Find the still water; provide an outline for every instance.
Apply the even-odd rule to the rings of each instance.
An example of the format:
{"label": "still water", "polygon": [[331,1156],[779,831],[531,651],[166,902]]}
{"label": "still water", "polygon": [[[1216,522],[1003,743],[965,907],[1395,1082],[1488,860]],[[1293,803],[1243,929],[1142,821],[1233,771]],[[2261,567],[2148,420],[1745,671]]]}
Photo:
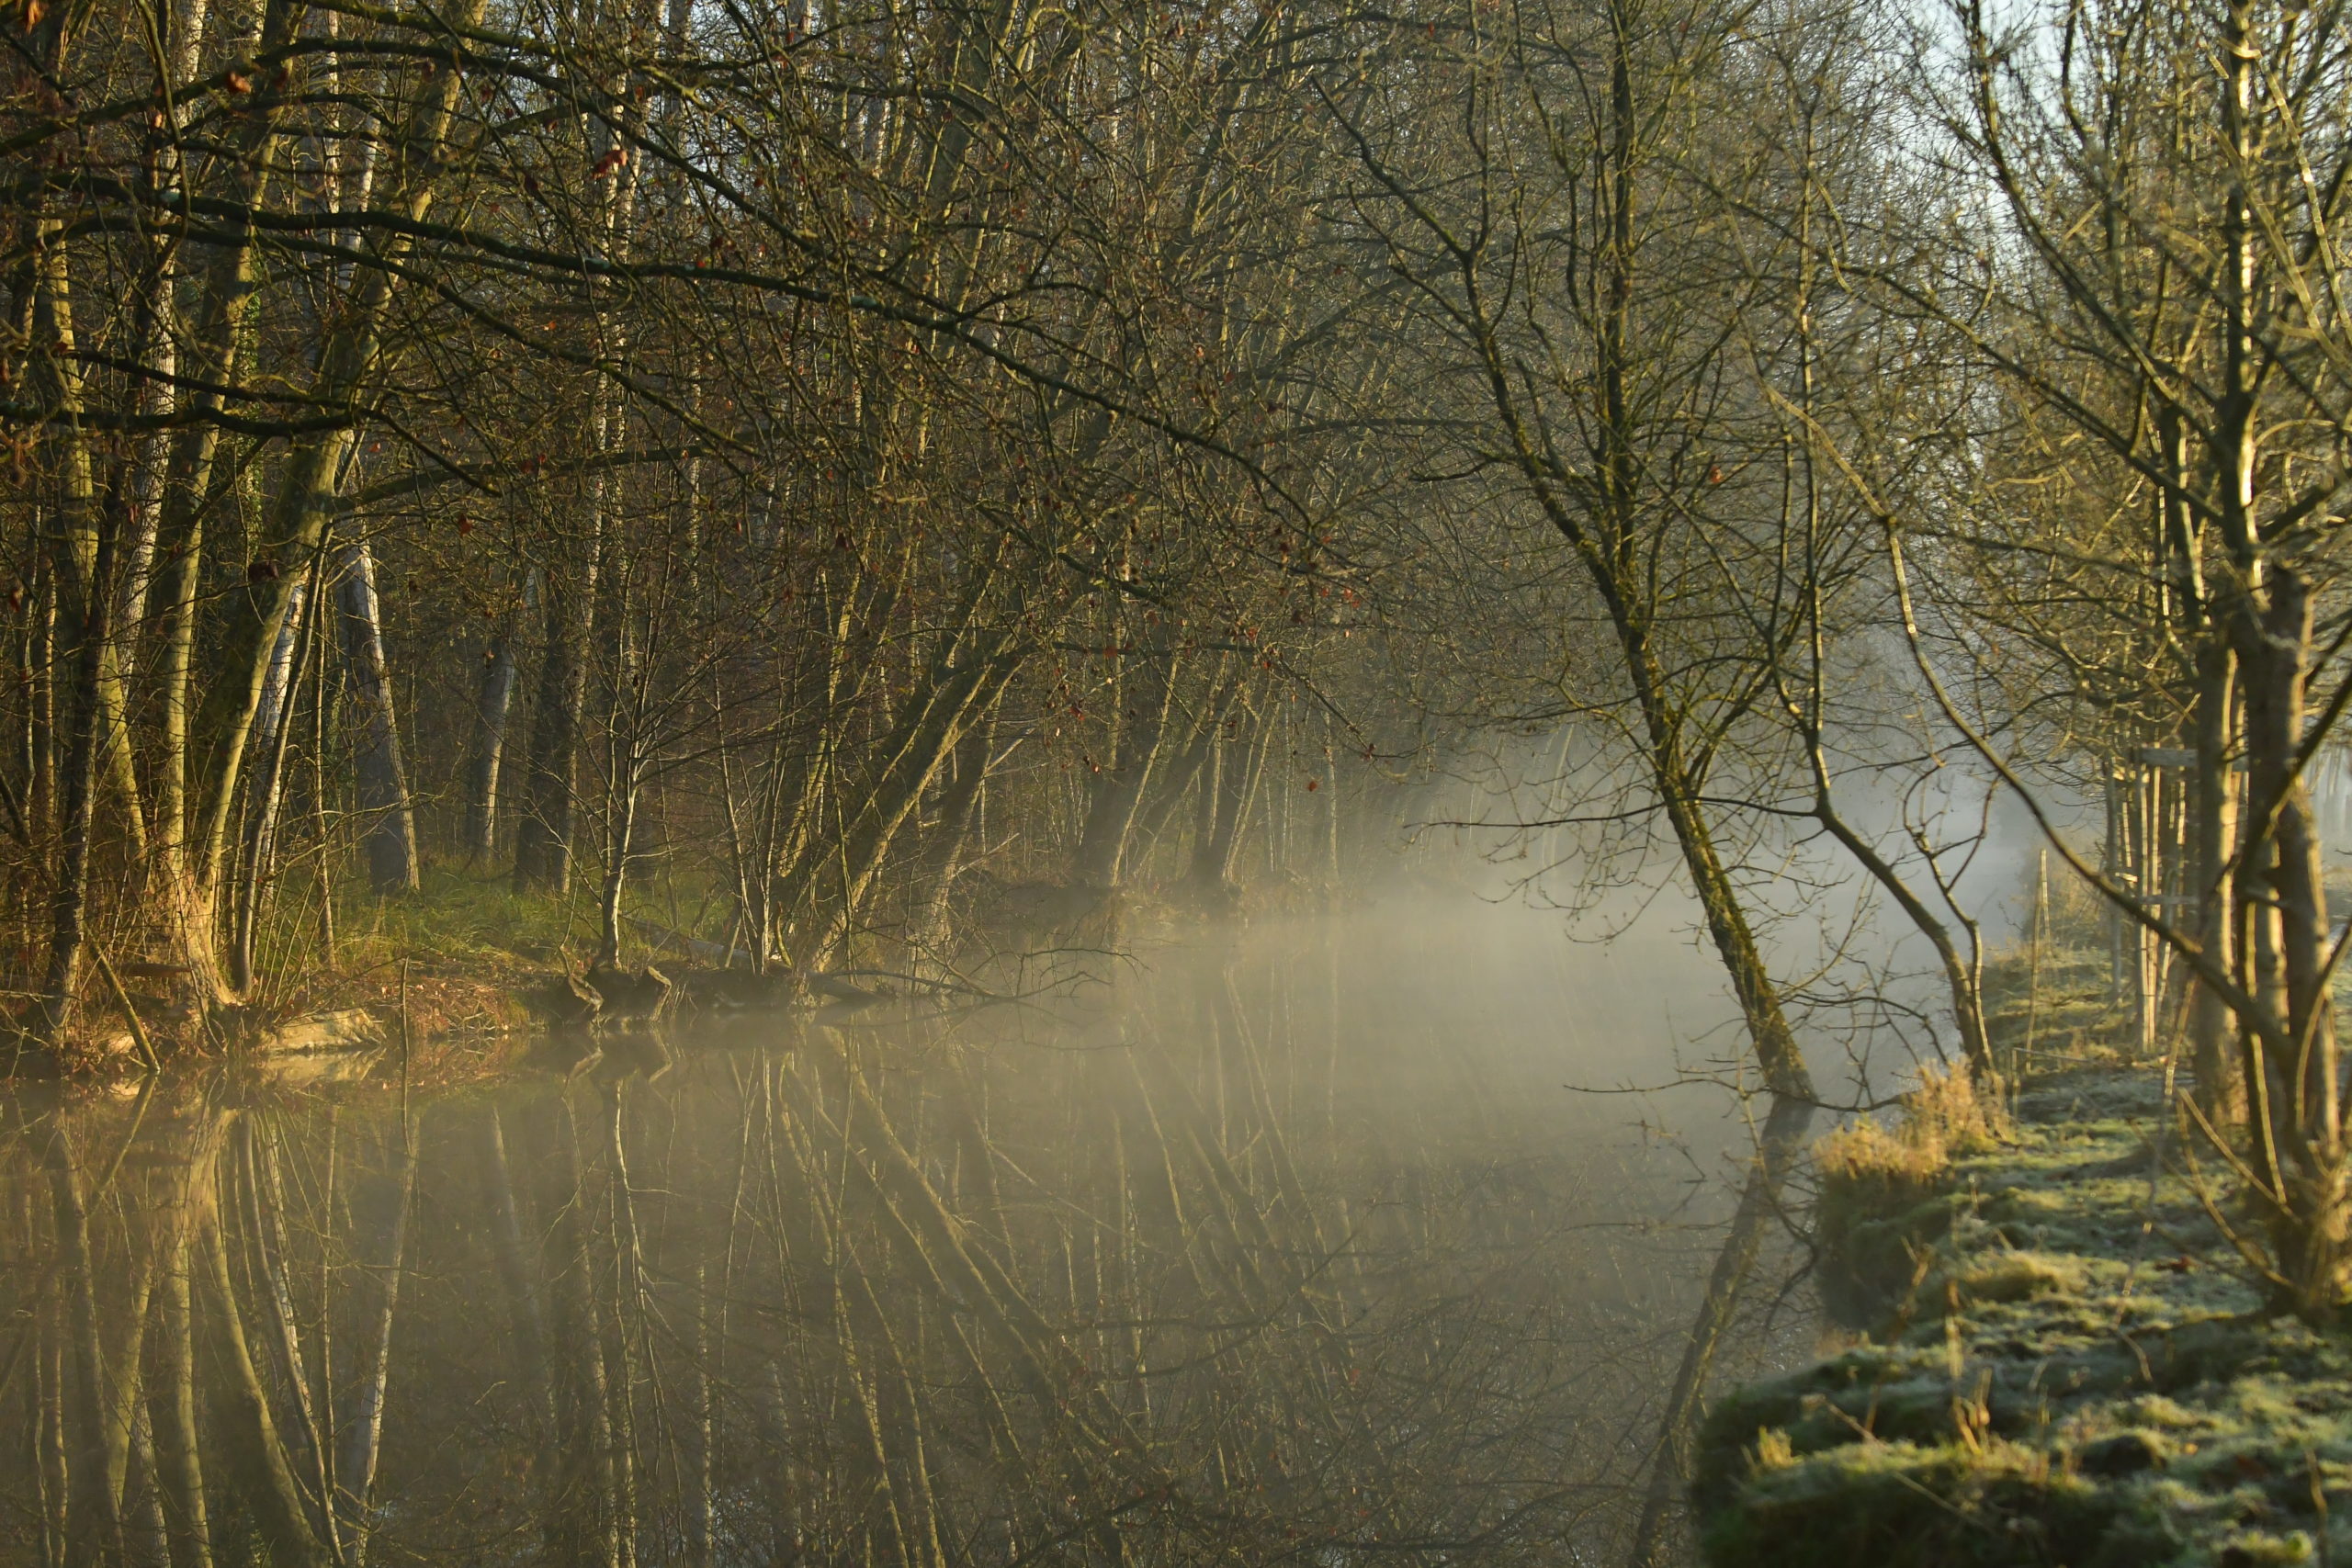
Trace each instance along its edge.
{"label": "still water", "polygon": [[296,1084],[224,1069],[159,1081],[139,1097],[84,1089],[11,1101],[0,1180],[0,1557],[9,1562],[742,1564],[1600,1562],[1623,1537],[1722,1205],[1720,1156],[1739,1136],[1718,1095],[1597,1096],[1571,1089],[1661,1081],[1724,1011],[1709,965],[1677,941],[1579,949],[1541,917],[1476,908],[1283,925],[1144,955],[1107,987],[1046,1005],[682,1028],[464,1089],[403,1090],[389,1059],[363,1078]]}

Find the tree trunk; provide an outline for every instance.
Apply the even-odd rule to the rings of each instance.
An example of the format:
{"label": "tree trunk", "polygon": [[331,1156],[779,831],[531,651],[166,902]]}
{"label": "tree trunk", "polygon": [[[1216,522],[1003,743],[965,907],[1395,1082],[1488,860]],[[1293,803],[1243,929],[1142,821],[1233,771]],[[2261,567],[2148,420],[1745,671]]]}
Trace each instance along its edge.
{"label": "tree trunk", "polygon": [[2346,1176],[2339,1100],[2338,1056],[2326,959],[2330,935],[2321,867],[2322,848],[2300,768],[2313,609],[2301,571],[2275,563],[2267,574],[2266,605],[2241,605],[2236,649],[2245,682],[2244,720],[2249,801],[2272,807],[2268,821],[2248,820],[2249,852],[2240,881],[2254,885],[2240,904],[2254,929],[2256,993],[2282,1023],[2297,1055],[2265,1049],[2248,1077],[2249,1094],[2257,1106],[2256,1168],[2276,1190],[2273,1242],[2287,1306],[2309,1318],[2325,1315],[2346,1295]]}
{"label": "tree trunk", "polygon": [[1242,705],[1225,718],[1223,732],[1217,741],[1213,789],[1204,788],[1203,832],[1196,837],[1190,875],[1191,882],[1204,888],[1224,888],[1230,884],[1232,860],[1262,758],[1262,723],[1251,705]]}
{"label": "tree trunk", "polygon": [[[171,439],[162,492],[157,544],[167,563],[159,589],[159,731],[155,767],[156,822],[152,893],[167,941],[194,970],[192,991],[208,1005],[226,998],[218,949],[217,871],[203,834],[204,784],[195,774],[197,741],[203,732],[193,699],[208,523],[220,484],[216,463],[221,431],[212,419],[239,370],[251,331],[251,303],[260,277],[252,226],[244,225],[217,251],[202,279],[196,316],[187,338],[188,384],[175,395],[182,412],[193,417]],[[231,127],[228,196],[239,209],[256,205],[269,171],[277,166],[288,93]],[[266,0],[255,48],[265,54],[287,47],[306,9],[300,0]]]}
{"label": "tree trunk", "polygon": [[592,518],[592,531],[571,582],[559,582],[551,573],[545,583],[545,646],[535,697],[521,812],[516,823],[513,878],[516,891],[561,893],[568,888],[577,812],[576,778],[581,720],[586,694],[586,655],[602,560],[603,539]]}
{"label": "tree trunk", "polygon": [[1702,1410],[1708,1381],[1767,1235],[1781,1216],[1780,1196],[1804,1153],[1804,1141],[1814,1110],[1807,1101],[1785,1099],[1776,1101],[1767,1118],[1757,1154],[1727,1233],[1714,1262],[1668,1394],[1629,1562],[1630,1568],[1664,1568],[1670,1561],[1667,1527],[1690,1475],[1691,1445]]}
{"label": "tree trunk", "polygon": [[232,1281],[225,1232],[228,1217],[224,1210],[207,1227],[206,1271],[220,1330],[220,1348],[227,1368],[226,1389],[232,1452],[253,1482],[254,1517],[276,1560],[293,1568],[326,1568],[330,1559],[311,1526],[303,1495],[288,1464],[266,1390],[251,1353]]}
{"label": "tree trunk", "polygon": [[356,711],[354,749],[358,807],[366,820],[363,840],[372,888],[380,896],[416,890],[419,881],[413,812],[399,732],[392,683],[388,673],[371,549],[363,539],[344,547],[338,597],[346,679]]}
{"label": "tree trunk", "polygon": [[537,595],[537,574],[535,568],[525,579],[521,602],[503,615],[492,634],[478,682],[476,703],[477,727],[472,752],[468,760],[466,796],[466,848],[470,858],[486,863],[496,848],[502,767],[504,756],[507,726],[517,673],[515,647],[520,618],[534,607]]}
{"label": "tree trunk", "polygon": [[1198,798],[1214,809],[1216,748],[1224,718],[1232,712],[1243,675],[1237,670],[1218,681],[1207,696],[1205,706],[1187,712],[1188,730],[1181,751],[1172,763],[1157,770],[1139,808],[1132,832],[1133,855],[1148,857],[1170,820],[1199,785]]}
{"label": "tree trunk", "polygon": [[[2200,947],[2217,965],[2234,972],[2230,911],[2233,904],[2229,868],[2237,830],[2234,816],[2235,779],[2231,767],[2231,711],[2234,700],[2235,665],[2231,649],[2223,637],[2209,633],[2198,651],[2196,695],[2192,718],[2195,759],[2190,784],[2189,819],[2192,891],[2196,900],[2196,936]],[[2245,1087],[2237,1070],[2233,1021],[2225,1002],[2191,976],[2191,1055],[2198,1102],[2217,1127],[2236,1121],[2243,1112]]]}
{"label": "tree trunk", "polygon": [[87,1213],[64,1128],[52,1124],[44,1145],[43,1163],[49,1179],[59,1252],[59,1267],[66,1285],[71,1377],[66,1395],[67,1478],[65,1562],[70,1566],[121,1560],[122,1546],[116,1488],[109,1483],[107,1382]]}
{"label": "tree trunk", "polygon": [[958,872],[994,751],[996,704],[992,699],[988,708],[970,720],[949,757],[950,780],[939,798],[937,817],[930,840],[923,847],[918,872],[918,895],[925,901],[921,939],[939,942],[947,940],[948,893]]}
{"label": "tree trunk", "polygon": [[[547,645],[537,697],[523,816],[517,827],[514,882],[516,890],[562,893],[569,888],[577,815],[576,778],[589,654],[597,614],[616,477],[601,468],[590,479],[575,580],[568,584],[547,581]],[[639,165],[630,160],[600,190],[597,217],[607,255],[624,258],[630,248]],[[588,423],[592,453],[602,454],[615,446],[626,427],[627,412],[613,379],[600,373],[595,378]],[[594,279],[585,285],[586,302],[597,331],[599,355],[615,358],[626,344],[626,332],[607,316]],[[625,150],[610,141],[611,127],[599,125],[600,156]]]}
{"label": "tree trunk", "polygon": [[966,649],[964,662],[933,671],[926,690],[903,708],[898,723],[875,749],[877,761],[861,782],[862,796],[834,839],[809,841],[790,879],[794,906],[805,918],[796,922],[791,960],[797,967],[808,964],[843,941],[892,843],[967,724],[992,704],[1019,666],[1023,647],[1011,632],[1001,632],[988,648]]}
{"label": "tree trunk", "polygon": [[[198,1425],[192,1276],[199,1220],[192,1199],[202,1188],[193,1159],[185,1199],[173,1222],[159,1337],[162,1352],[163,1384],[156,1399],[157,1484],[163,1493],[174,1568],[211,1568],[210,1529]],[[210,1159],[211,1149],[200,1141],[195,1158]]]}
{"label": "tree trunk", "polygon": [[[244,592],[229,595],[218,678],[209,685],[196,717],[196,741],[210,761],[195,852],[198,886],[213,888],[221,871],[232,814],[247,773],[247,753],[271,648],[288,610],[290,586],[281,571],[255,570]],[[379,366],[401,266],[414,241],[400,236],[382,242],[384,265],[358,273],[319,353],[311,393],[323,407],[352,404]],[[289,441],[257,567],[307,558],[320,548],[356,435],[348,428],[307,433]],[[430,211],[446,168],[439,153],[459,94],[459,72],[450,68],[432,73],[390,144],[401,149],[397,170],[379,205],[407,224],[422,223]],[[450,28],[461,29],[479,22],[484,0],[462,0],[446,17]]]}
{"label": "tree trunk", "polygon": [[277,825],[283,804],[288,742],[304,660],[310,658],[314,638],[321,563],[315,561],[300,584],[275,645],[256,719],[257,737],[263,760],[248,802],[239,872],[231,892],[234,926],[229,965],[230,983],[241,996],[253,986],[255,941],[261,908],[275,868]]}
{"label": "tree trunk", "polygon": [[535,1422],[534,1480],[542,1490],[554,1487],[558,1470],[548,1340],[548,1316],[544,1290],[531,1253],[526,1250],[522,1213],[515,1194],[500,1112],[494,1105],[485,1105],[481,1113],[479,1155],[481,1176],[489,1196],[495,1260],[506,1302],[516,1365],[531,1418]]}
{"label": "tree trunk", "polygon": [[92,638],[96,668],[88,679],[91,731],[97,748],[90,790],[95,791],[100,777],[112,786],[120,808],[121,826],[134,858],[144,856],[144,815],[125,722],[127,707],[116,623],[120,587],[116,581],[123,536],[122,509],[98,494],[92,455],[82,423],[85,397],[65,243],[57,237],[37,240],[34,304],[36,383],[60,416],[44,423],[42,444],[55,490],[58,527],[53,558],[61,584],[68,591],[61,601]]}
{"label": "tree trunk", "polygon": [[608,1483],[612,1442],[604,1342],[594,1304],[596,1267],[583,1219],[593,1209],[580,1167],[578,1134],[568,1103],[553,1108],[560,1122],[551,1224],[545,1233],[546,1270],[550,1281],[550,1346],[554,1353],[552,1400],[557,1472],[545,1496],[544,1541],[549,1559],[571,1568],[620,1568],[612,1549],[612,1489]]}
{"label": "tree trunk", "polygon": [[696,1263],[689,1277],[694,1315],[693,1359],[687,1416],[690,1435],[682,1467],[686,1491],[686,1568],[709,1568],[713,1561],[715,1509],[714,1393],[717,1344],[713,1332],[713,1300],[704,1264]]}
{"label": "tree trunk", "polygon": [[114,538],[111,529],[101,529],[78,607],[70,739],[62,771],[58,873],[51,900],[51,933],[39,1032],[40,1042],[52,1054],[62,1047],[74,1021],[76,996],[85,953],[97,770],[110,719],[104,695],[105,649],[111,640],[109,584],[114,569]]}
{"label": "tree trunk", "polygon": [[635,834],[640,795],[639,763],[631,743],[616,739],[613,749],[616,777],[612,785],[613,797],[608,803],[605,865],[599,904],[600,918],[599,939],[594,963],[602,966],[618,965],[623,897]]}
{"label": "tree trunk", "polygon": [[1123,685],[1118,737],[1110,767],[1095,777],[1072,868],[1072,879],[1081,886],[1108,888],[1119,884],[1130,829],[1159,749],[1173,683],[1174,650],[1163,643],[1140,649],[1141,669],[1132,671]]}
{"label": "tree trunk", "polygon": [[403,1120],[390,1179],[379,1184],[379,1247],[371,1265],[376,1292],[363,1348],[368,1358],[357,1410],[352,1414],[335,1469],[334,1527],[340,1538],[344,1568],[364,1568],[368,1542],[373,1481],[378,1465],[391,1359],[391,1340],[404,1257],[405,1237],[415,1180],[417,1130]]}

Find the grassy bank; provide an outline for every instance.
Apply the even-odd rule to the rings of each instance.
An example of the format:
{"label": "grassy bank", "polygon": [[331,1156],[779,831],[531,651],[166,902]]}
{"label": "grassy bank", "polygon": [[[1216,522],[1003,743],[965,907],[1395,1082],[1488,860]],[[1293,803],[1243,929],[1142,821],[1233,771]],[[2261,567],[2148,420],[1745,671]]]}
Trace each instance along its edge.
{"label": "grassy bank", "polygon": [[[164,1060],[267,1050],[272,1032],[331,1015],[368,1014],[371,1032],[417,1046],[475,1045],[536,1031],[546,1020],[529,1002],[584,966],[598,945],[596,889],[583,880],[566,894],[518,894],[505,876],[432,866],[416,891],[382,897],[357,883],[293,885],[274,903],[254,943],[259,983],[239,1007],[207,1013],[188,972],[124,931],[104,937],[129,985],[121,998],[94,968],[81,990],[78,1029],[65,1060],[71,1072],[136,1073],[143,1059],[122,1008],[125,999]],[[1319,905],[1320,897],[1303,886],[1255,888],[1204,908],[1193,887],[1134,888],[1073,904],[1060,884],[989,882],[952,912],[954,941],[910,945],[904,932],[931,917],[927,897],[856,934],[850,951],[818,967],[864,977],[864,989],[889,991],[907,972],[967,971],[1010,995],[1067,988],[1097,976],[1130,942],[1151,945],[1243,914]],[[683,879],[642,882],[624,904],[618,959],[625,969],[652,962],[678,980],[716,965],[730,941],[731,894]],[[14,967],[0,965],[0,1024],[29,1018],[40,981],[40,949],[22,942]],[[503,1048],[477,1053],[503,1060]]]}
{"label": "grassy bank", "polygon": [[[2160,1071],[2086,1066],[2034,1082],[2007,1124],[1933,1079],[1894,1127],[1846,1131],[1822,1146],[1819,1235],[1826,1303],[1860,1334],[1848,1348],[1791,1375],[1735,1391],[1711,1411],[1693,1490],[1709,1562],[1722,1568],[1863,1562],[1917,1568],[2351,1562],[2352,1495],[2352,1348],[2290,1319],[2267,1318],[2179,1153]],[[2216,1171],[2201,1184],[2220,1202]]]}
{"label": "grassy bank", "polygon": [[[368,1012],[387,1039],[405,1038],[415,1045],[477,1047],[526,1030],[536,1019],[521,998],[569,964],[575,967],[594,947],[593,906],[584,897],[515,894],[506,879],[434,867],[417,892],[384,898],[354,881],[336,886],[328,913],[313,883],[279,900],[257,936],[256,959],[262,980],[243,1007],[207,1023],[191,981],[172,967],[170,953],[148,953],[136,932],[108,933],[104,939],[126,984],[120,999],[93,967],[81,990],[79,1025],[65,1058],[69,1071],[135,1071],[139,1063],[121,1005],[127,998],[154,1046],[165,1059],[206,1056],[246,1048],[277,1024],[325,1013]],[[35,1001],[42,954],[28,944],[0,979],[9,1017],[20,1022]],[[644,956],[644,942],[633,940],[624,954],[633,962]],[[668,908],[648,906],[647,919],[667,917]]]}

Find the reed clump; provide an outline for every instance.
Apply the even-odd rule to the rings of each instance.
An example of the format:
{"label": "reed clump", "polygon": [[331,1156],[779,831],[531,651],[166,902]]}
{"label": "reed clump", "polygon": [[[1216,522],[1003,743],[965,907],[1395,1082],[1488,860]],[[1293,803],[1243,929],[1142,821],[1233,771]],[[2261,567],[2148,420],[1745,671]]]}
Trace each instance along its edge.
{"label": "reed clump", "polygon": [[1954,1159],[1996,1149],[2009,1139],[2013,1131],[2009,1113],[1996,1096],[1981,1091],[1965,1070],[1929,1067],[1922,1071],[1917,1086],[1901,1097],[1891,1125],[1868,1116],[1826,1136],[1816,1145],[1815,1159],[1824,1188],[1824,1201],[1857,1202],[1876,1212],[1926,1199],[1942,1187]]}
{"label": "reed clump", "polygon": [[2001,1148],[2015,1134],[2009,1112],[1996,1095],[1982,1091],[1965,1070],[1928,1067],[1914,1089],[1901,1097],[1889,1122],[1867,1116],[1827,1135],[1815,1146],[1818,1188],[1815,1236],[1822,1253],[1825,1305],[1838,1320],[1856,1327],[1870,1324],[1909,1285],[1915,1248],[1941,1233],[1948,1219],[1943,1211],[1955,1161]]}

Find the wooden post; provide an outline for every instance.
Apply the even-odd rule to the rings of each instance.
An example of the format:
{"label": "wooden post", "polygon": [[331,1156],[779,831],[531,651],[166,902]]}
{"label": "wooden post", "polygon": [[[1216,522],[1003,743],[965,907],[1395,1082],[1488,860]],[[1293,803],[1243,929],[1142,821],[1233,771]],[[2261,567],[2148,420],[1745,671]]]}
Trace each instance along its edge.
{"label": "wooden post", "polygon": [[[2102,868],[2112,880],[2128,885],[2130,873],[2123,852],[2123,813],[2121,807],[2120,782],[2115,766],[2109,765],[2104,772],[2105,836]],[[2109,957],[2110,1004],[2123,1001],[2122,923],[2120,912],[2111,907],[2104,912]]]}
{"label": "wooden post", "polygon": [[[2029,956],[2029,985],[2026,1028],[2021,1053],[2029,1066],[2036,1044],[2042,953],[2048,914],[2047,847],[2037,851],[2037,872],[2035,897],[2030,921]],[[2027,1067],[2013,1064],[2008,1077],[2015,1081]]]}
{"label": "wooden post", "polygon": [[[2139,892],[2144,906],[2161,913],[2165,883],[2162,847],[2158,834],[2161,773],[2143,758],[2134,770],[2140,831]],[[2158,956],[2153,933],[2145,926],[2134,924],[2132,930],[2134,952],[2135,1018],[2142,1059],[2154,1055],[2157,1001],[2154,983]]]}

